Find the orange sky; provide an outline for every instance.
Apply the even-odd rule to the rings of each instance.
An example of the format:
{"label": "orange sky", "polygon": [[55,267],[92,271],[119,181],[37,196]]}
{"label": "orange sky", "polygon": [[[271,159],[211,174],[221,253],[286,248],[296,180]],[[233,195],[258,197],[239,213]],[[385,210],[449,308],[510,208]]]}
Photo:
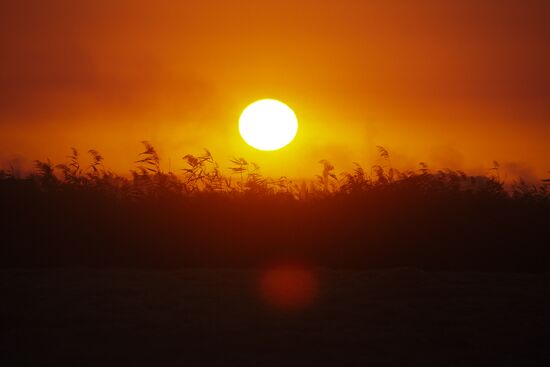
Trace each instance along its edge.
{"label": "orange sky", "polygon": [[[550,3],[544,0],[500,1],[375,1],[327,0],[323,1],[121,0],[17,0],[0,4],[0,163],[19,157],[23,160],[51,158],[56,161],[64,159],[72,145],[84,151],[93,147],[105,154],[109,168],[127,172],[140,149],[140,140],[151,140],[174,170],[183,166],[181,156],[208,147],[224,166],[227,158],[241,155],[259,163],[271,175],[309,176],[320,170],[319,159],[329,159],[342,169],[350,168],[353,160],[372,165],[379,144],[392,152],[394,165],[404,168],[423,160],[435,168],[446,166],[484,173],[496,158],[511,177],[519,173],[528,178],[547,176],[550,165]],[[277,98],[293,107],[300,121],[298,136],[291,145],[278,152],[257,152],[239,139],[237,126],[239,114],[246,105],[260,98]]]}

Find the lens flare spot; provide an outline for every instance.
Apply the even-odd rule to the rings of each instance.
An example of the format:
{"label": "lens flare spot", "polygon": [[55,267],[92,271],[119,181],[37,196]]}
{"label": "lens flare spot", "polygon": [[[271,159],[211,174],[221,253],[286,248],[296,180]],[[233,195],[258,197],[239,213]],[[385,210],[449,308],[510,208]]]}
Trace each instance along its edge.
{"label": "lens flare spot", "polygon": [[270,268],[263,273],[260,280],[260,289],[263,300],[269,305],[278,309],[287,310],[298,310],[303,309],[310,305],[314,300],[318,291],[318,279],[314,272],[304,267],[294,266],[279,266]]}

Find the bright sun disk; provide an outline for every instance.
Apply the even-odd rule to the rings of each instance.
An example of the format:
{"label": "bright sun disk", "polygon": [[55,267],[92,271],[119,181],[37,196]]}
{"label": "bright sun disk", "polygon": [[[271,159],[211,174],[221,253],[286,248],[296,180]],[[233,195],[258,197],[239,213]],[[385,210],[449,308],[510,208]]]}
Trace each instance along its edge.
{"label": "bright sun disk", "polygon": [[279,101],[272,99],[262,99],[251,104],[243,110],[239,120],[239,130],[242,137],[246,143],[255,148],[260,150],[269,151],[277,150],[287,145],[293,140],[296,135],[298,127],[297,117],[291,108]]}

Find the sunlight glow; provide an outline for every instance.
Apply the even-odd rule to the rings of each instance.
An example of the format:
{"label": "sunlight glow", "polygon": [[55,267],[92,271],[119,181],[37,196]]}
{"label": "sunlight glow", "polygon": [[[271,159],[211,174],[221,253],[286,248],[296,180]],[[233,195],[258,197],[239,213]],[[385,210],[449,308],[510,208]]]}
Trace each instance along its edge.
{"label": "sunlight glow", "polygon": [[260,150],[269,151],[277,150],[287,145],[293,140],[297,133],[298,125],[296,116],[292,109],[282,102],[272,99],[264,99],[255,102],[245,108],[240,117],[239,124],[239,130],[242,137],[246,143],[255,148]]}

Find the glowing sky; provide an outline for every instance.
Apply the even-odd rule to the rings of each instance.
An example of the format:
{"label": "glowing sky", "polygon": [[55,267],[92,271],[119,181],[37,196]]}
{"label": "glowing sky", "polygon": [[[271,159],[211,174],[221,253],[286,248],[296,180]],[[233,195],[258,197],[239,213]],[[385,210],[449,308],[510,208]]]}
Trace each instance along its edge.
{"label": "glowing sky", "polygon": [[[151,140],[164,158],[163,167],[182,168],[181,156],[208,147],[222,163],[232,156],[243,156],[258,162],[267,174],[308,175],[320,170],[319,159],[329,159],[341,168],[350,168],[352,160],[372,164],[378,144],[390,149],[395,166],[412,167],[421,160],[436,168],[446,166],[484,173],[496,158],[510,175],[543,176],[550,168],[550,4],[547,0],[442,1],[332,0],[232,1],[136,0],[19,0],[0,3],[0,164],[14,158],[62,160],[72,145],[84,151],[93,147],[105,154],[109,168],[127,172],[140,149],[140,140]],[[279,152],[257,152],[239,138],[237,124],[241,110],[254,100],[275,97],[291,106],[300,120],[300,132],[293,143]]]}

